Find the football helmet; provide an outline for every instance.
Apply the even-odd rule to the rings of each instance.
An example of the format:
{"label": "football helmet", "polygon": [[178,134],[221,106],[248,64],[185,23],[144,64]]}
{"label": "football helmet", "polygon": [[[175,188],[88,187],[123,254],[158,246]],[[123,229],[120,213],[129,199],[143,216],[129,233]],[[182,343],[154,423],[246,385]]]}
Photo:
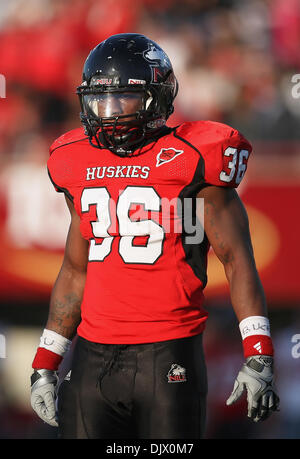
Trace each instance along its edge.
{"label": "football helmet", "polygon": [[92,145],[100,148],[107,148],[121,156],[129,155],[137,148],[143,145],[145,140],[154,136],[165,124],[168,118],[174,110],[173,103],[178,91],[178,84],[169,58],[159,45],[145,36],[137,33],[125,33],[114,35],[97,45],[89,54],[84,65],[82,83],[77,89],[81,107],[80,118]]}

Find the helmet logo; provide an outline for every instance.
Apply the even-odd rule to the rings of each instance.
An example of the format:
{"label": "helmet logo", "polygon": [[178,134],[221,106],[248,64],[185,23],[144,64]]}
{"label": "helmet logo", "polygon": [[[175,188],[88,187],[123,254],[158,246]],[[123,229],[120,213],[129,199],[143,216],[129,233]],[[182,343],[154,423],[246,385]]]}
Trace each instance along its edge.
{"label": "helmet logo", "polygon": [[162,49],[158,48],[154,44],[150,42],[147,49],[142,53],[145,60],[149,63],[152,70],[152,83],[158,83],[158,77],[162,78],[163,74],[159,67],[170,67],[171,64],[167,55]]}
{"label": "helmet logo", "polygon": [[147,83],[145,82],[147,81],[138,79],[130,78],[128,80],[128,84],[134,84],[143,85]]}
{"label": "helmet logo", "polygon": [[148,45],[148,49],[143,52],[143,55],[146,60],[151,63],[153,63],[153,60],[158,66],[165,58],[166,60],[166,56],[165,53],[161,50],[157,49],[154,44],[150,43]]}
{"label": "helmet logo", "polygon": [[112,83],[112,79],[104,78],[100,78],[102,79],[96,79],[93,81],[93,85],[111,85]]}

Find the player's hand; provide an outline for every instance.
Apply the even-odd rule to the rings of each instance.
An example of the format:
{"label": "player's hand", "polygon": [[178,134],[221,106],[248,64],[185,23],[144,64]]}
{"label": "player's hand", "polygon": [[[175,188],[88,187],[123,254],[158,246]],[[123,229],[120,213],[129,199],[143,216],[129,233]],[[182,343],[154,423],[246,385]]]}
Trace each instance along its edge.
{"label": "player's hand", "polygon": [[261,421],[266,419],[271,415],[273,411],[278,411],[279,407],[279,398],[277,395],[273,380],[273,358],[270,356],[263,356],[255,355],[247,358],[235,381],[233,390],[226,403],[228,405],[235,403],[241,396],[245,390],[247,391],[248,411],[248,417],[252,419],[255,422]]}
{"label": "player's hand", "polygon": [[58,380],[57,375],[55,371],[43,369],[38,369],[40,370],[35,370],[31,377],[31,405],[33,409],[42,420],[52,426],[57,427],[58,425],[56,417],[56,388]]}

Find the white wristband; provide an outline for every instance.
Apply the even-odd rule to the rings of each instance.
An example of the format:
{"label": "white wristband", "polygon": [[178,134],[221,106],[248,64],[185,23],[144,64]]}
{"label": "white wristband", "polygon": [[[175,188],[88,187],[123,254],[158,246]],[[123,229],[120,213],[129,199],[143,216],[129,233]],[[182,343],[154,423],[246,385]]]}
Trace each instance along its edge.
{"label": "white wristband", "polygon": [[257,335],[261,335],[270,336],[270,325],[269,320],[267,317],[261,316],[251,316],[242,320],[239,324],[239,326],[241,334],[243,340],[249,336]]}
{"label": "white wristband", "polygon": [[71,341],[59,334],[51,330],[45,329],[44,329],[43,333],[40,339],[40,346],[38,347],[44,348],[57,354],[63,356],[69,349],[71,345]]}

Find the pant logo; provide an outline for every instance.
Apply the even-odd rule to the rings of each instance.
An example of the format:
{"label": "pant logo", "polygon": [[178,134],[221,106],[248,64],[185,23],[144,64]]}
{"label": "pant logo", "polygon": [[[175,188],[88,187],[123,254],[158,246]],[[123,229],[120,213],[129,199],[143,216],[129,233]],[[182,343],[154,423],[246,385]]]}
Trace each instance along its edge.
{"label": "pant logo", "polygon": [[168,383],[186,382],[187,381],[186,376],[186,369],[180,365],[178,364],[172,364],[170,369],[167,375]]}

